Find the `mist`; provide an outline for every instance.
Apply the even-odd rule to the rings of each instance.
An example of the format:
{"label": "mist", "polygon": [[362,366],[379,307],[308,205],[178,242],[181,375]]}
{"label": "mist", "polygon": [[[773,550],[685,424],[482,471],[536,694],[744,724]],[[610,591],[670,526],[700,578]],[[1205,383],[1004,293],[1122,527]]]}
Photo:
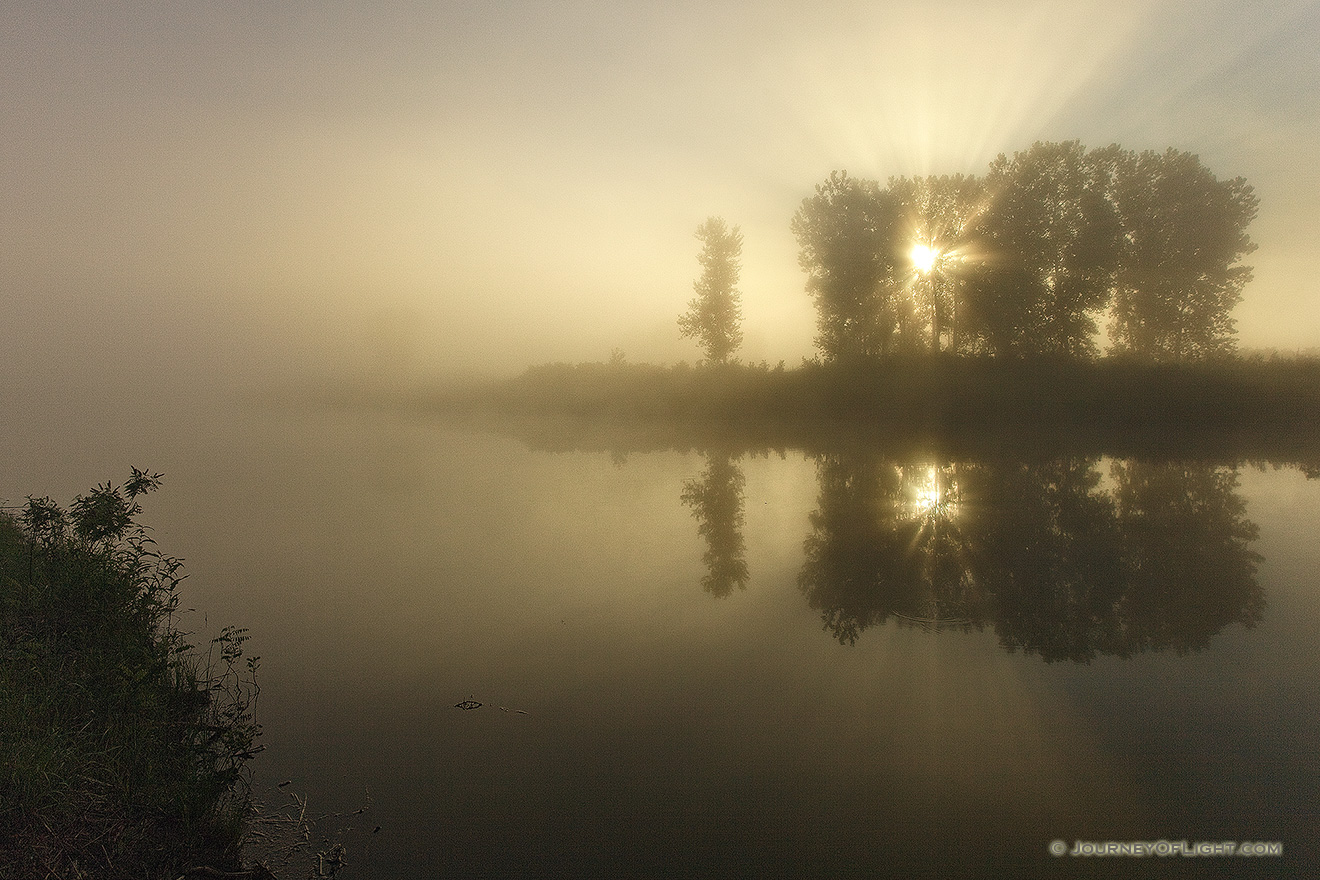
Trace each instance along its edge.
{"label": "mist", "polygon": [[173,384],[325,377],[426,381],[452,375],[508,375],[532,363],[605,359],[617,347],[631,359],[670,363],[700,356],[674,325],[696,277],[694,226],[714,213],[743,228],[745,360],[794,363],[812,353],[812,310],[787,223],[813,186],[837,168],[882,181],[893,175],[979,173],[994,156],[1046,138],[1194,152],[1221,177],[1246,176],[1261,197],[1254,279],[1236,313],[1242,345],[1305,349],[1320,339],[1308,226],[1317,197],[1318,128],[1312,47],[1320,21],[1312,4],[1274,4],[1245,15],[1230,3],[1060,6],[830,7],[812,12],[747,6],[681,7],[663,16],[629,6],[512,4],[498,13],[465,4],[291,10],[135,8],[133,14],[30,8],[14,11],[2,45],[6,214],[0,219],[5,373],[28,382],[57,374],[60,384],[144,370]]}
{"label": "mist", "polygon": [[[359,816],[346,877],[484,873],[725,876],[967,873],[989,864],[1021,876],[1057,876],[1047,845],[1085,840],[1280,840],[1286,866],[1314,864],[1314,768],[1320,665],[1315,657],[1320,361],[1256,356],[1318,351],[1315,214],[1320,201],[1320,5],[1313,1],[825,2],[396,2],[304,4],[10,4],[0,44],[0,583],[33,585],[43,545],[23,530],[23,499],[112,499],[127,476],[162,488],[142,502],[142,535],[188,563],[177,609],[199,643],[232,621],[263,657],[258,715],[268,750],[253,763],[258,803],[305,795],[314,812]],[[1215,295],[1232,313],[1151,328],[1136,294],[1161,286],[1160,248],[1125,240],[1135,216],[1152,242],[1194,198],[1140,199],[1161,158],[1233,196]],[[908,236],[916,202],[942,191],[942,210],[1027,258],[1035,275]],[[64,681],[29,670],[0,629],[0,681]],[[1014,210],[985,211],[990,183],[1019,188]],[[1105,236],[1109,250],[1090,264],[1066,261]],[[54,846],[51,826],[25,819],[24,833]],[[73,550],[113,555],[123,549],[108,537]],[[0,827],[17,811],[0,783]],[[0,724],[36,718],[0,705]]]}

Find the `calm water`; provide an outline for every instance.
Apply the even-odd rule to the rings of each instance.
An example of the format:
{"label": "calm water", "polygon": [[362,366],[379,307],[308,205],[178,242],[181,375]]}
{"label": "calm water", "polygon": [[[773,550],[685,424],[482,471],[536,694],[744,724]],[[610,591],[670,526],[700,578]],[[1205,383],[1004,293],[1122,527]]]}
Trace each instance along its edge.
{"label": "calm water", "polygon": [[[616,876],[954,876],[979,872],[1047,876],[1316,870],[1320,796],[1320,661],[1314,648],[1320,624],[1320,484],[1297,470],[1081,459],[1058,462],[946,461],[923,455],[682,452],[538,452],[514,440],[381,413],[297,412],[251,407],[150,414],[154,431],[134,430],[134,414],[106,405],[82,432],[61,429],[59,410],[32,405],[42,419],[4,441],[10,467],[0,491],[11,502],[29,492],[67,497],[138,464],[168,474],[145,514],[163,548],[186,558],[196,629],[246,624],[263,659],[259,711],[268,750],[257,760],[261,787],[288,780],[320,812],[371,808],[349,822],[350,878],[612,873]],[[1285,859],[1086,860],[1048,855],[1050,841],[1282,841]]]}

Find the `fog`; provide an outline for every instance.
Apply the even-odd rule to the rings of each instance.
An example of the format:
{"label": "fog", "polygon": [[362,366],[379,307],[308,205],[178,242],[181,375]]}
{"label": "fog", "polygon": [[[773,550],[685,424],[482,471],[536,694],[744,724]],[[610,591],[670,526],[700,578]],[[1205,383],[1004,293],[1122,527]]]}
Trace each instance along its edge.
{"label": "fog", "polygon": [[[0,52],[0,508],[48,495],[62,504],[139,466],[167,479],[140,516],[161,551],[187,561],[179,618],[197,645],[234,623],[262,658],[257,797],[354,817],[353,876],[593,873],[620,877],[999,873],[1056,878],[1050,841],[1280,841],[1284,859],[1256,859],[1262,870],[1315,864],[1317,660],[1317,373],[1313,363],[1212,363],[1224,325],[1114,308],[1115,348],[1135,325],[1178,338],[1169,363],[1091,360],[1089,305],[1040,317],[1041,290],[1095,291],[1121,261],[1057,261],[1033,275],[986,271],[979,281],[1002,308],[960,311],[930,249],[919,319],[880,302],[899,287],[897,264],[813,301],[792,220],[822,243],[863,240],[831,265],[874,267],[912,235],[910,205],[880,193],[893,176],[974,175],[1036,142],[1198,159],[1221,182],[1244,177],[1222,236],[1194,236],[1171,263],[1161,225],[1213,188],[1162,190],[1131,172],[1121,189],[1142,225],[1035,221],[1076,192],[1027,186],[991,226],[1058,254],[1141,252],[1132,289],[1176,288],[1204,252],[1245,256],[1255,272],[1234,312],[1239,346],[1288,352],[1320,348],[1314,222],[1320,194],[1320,1],[792,2],[381,0],[373,3],[6,3]],[[702,269],[697,228],[710,217],[727,221],[722,278],[741,259],[741,365],[678,331]],[[855,213],[803,206],[835,170],[878,184]],[[353,394],[520,374],[491,392],[491,411],[464,410],[464,394]],[[0,574],[36,597],[38,549],[10,541]],[[425,408],[320,405],[328,401],[447,401],[448,420]],[[785,370],[816,354],[817,319],[837,330],[825,364]],[[14,776],[81,793],[37,764]],[[1238,275],[1204,286],[1230,307]],[[89,785],[121,777],[67,761]],[[945,212],[995,214],[968,197]],[[18,640],[10,664],[36,655]]]}
{"label": "fog", "polygon": [[695,226],[712,214],[743,228],[744,359],[794,362],[812,354],[814,319],[788,220],[832,169],[881,180],[898,174],[981,173],[991,159],[1043,139],[1194,152],[1220,179],[1245,176],[1260,197],[1253,279],[1236,313],[1242,345],[1309,349],[1320,339],[1311,228],[1320,188],[1320,114],[1314,89],[1320,9],[1315,3],[1095,3],[975,4],[721,4],[557,3],[336,4],[299,7],[135,5],[129,10],[32,4],[8,10],[0,47],[0,180],[6,208],[0,216],[0,371],[10,389],[143,380],[181,392],[300,377],[412,380],[514,372],[531,362],[605,359],[618,347],[632,360],[697,360],[700,351],[675,328],[697,275]]}

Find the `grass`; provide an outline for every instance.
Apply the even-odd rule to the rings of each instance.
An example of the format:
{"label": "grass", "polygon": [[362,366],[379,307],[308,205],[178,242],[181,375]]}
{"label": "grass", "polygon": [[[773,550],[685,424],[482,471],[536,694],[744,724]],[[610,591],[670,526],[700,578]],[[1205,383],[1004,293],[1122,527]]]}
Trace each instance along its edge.
{"label": "grass", "polygon": [[124,486],[100,486],[64,509],[47,499],[30,499],[24,509],[0,513],[0,751],[6,758],[0,774],[0,878],[174,878],[241,870],[240,845],[251,807],[246,768],[260,730],[252,716],[257,658],[244,656],[245,630],[228,627],[201,653],[188,644],[175,618],[182,572],[179,561],[160,553],[137,521],[139,496],[155,488],[160,476],[136,470]]}
{"label": "grass", "polygon": [[739,364],[699,367],[620,363],[551,364],[533,367],[514,379],[459,391],[414,393],[390,404],[484,420],[495,429],[521,436],[539,448],[604,448],[627,451],[667,448],[719,448],[733,451],[796,448],[812,452],[848,446],[938,448],[953,454],[1031,453],[1276,460],[1314,467],[1320,460],[1320,361],[1312,359],[1155,364],[1121,360],[1010,360],[944,356],[830,364],[806,362],[796,369]]}

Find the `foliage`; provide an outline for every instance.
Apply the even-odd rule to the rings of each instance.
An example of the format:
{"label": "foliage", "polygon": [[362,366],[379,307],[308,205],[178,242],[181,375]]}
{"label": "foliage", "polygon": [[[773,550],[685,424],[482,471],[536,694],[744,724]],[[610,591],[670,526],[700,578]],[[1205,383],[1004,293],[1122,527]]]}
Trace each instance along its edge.
{"label": "foliage", "polygon": [[[792,220],[807,288],[817,307],[817,344],[826,362],[922,351],[1016,357],[1062,356],[1089,360],[1098,354],[1101,320],[1109,314],[1115,352],[1155,360],[1196,360],[1233,350],[1232,311],[1251,272],[1238,261],[1254,249],[1245,231],[1256,212],[1257,200],[1244,180],[1217,181],[1195,156],[1177,151],[1134,153],[1115,145],[1088,151],[1078,142],[1044,143],[992,162],[985,177],[892,178],[886,187],[836,171],[806,199]],[[910,257],[915,244],[928,248],[933,265],[918,268]]]}
{"label": "foliage", "polygon": [[737,288],[743,239],[738,227],[728,228],[722,218],[711,217],[697,229],[696,236],[704,244],[698,259],[702,268],[702,276],[693,284],[697,296],[689,303],[689,310],[678,319],[681,336],[696,338],[710,363],[725,364],[742,343],[740,293]]}
{"label": "foliage", "polygon": [[182,573],[180,560],[160,553],[137,519],[140,496],[156,488],[161,475],[135,469],[124,486],[103,485],[77,497],[67,511],[48,498],[30,498],[18,516],[0,516],[0,749],[8,756],[0,785],[0,876],[173,878],[197,865],[237,867],[239,841],[248,809],[246,764],[255,753],[259,728],[252,716],[257,658],[244,656],[245,630],[230,627],[213,640],[206,657],[194,652],[174,622]]}
{"label": "foliage", "polygon": [[414,405],[523,438],[538,449],[598,449],[620,454],[668,448],[742,451],[793,448],[817,453],[844,445],[939,446],[966,451],[1016,449],[1034,456],[1046,452],[1152,457],[1183,456],[1230,462],[1261,458],[1315,467],[1320,461],[1320,361],[1310,359],[1152,363],[1122,357],[1085,361],[1061,357],[1031,360],[926,355],[831,363],[805,361],[798,367],[740,364],[694,368],[688,365],[565,363],[534,366],[518,377],[465,393],[427,394]]}
{"label": "foliage", "polygon": [[1113,464],[1114,489],[1103,489],[1096,459],[1063,458],[1040,463],[996,460],[917,466],[866,453],[818,456],[819,498],[798,583],[826,628],[843,644],[855,644],[863,630],[890,619],[934,629],[994,626],[1004,649],[1036,654],[1046,661],[1088,662],[1101,654],[1124,657],[1147,651],[1199,651],[1229,624],[1253,627],[1261,618],[1265,598],[1255,575],[1259,556],[1248,548],[1258,533],[1236,491],[1236,469],[1183,463],[1152,464],[1132,461]]}
{"label": "foliage", "polygon": [[[908,292],[907,321],[899,321],[899,332],[908,351],[926,350],[935,353],[945,350],[960,351],[960,332],[964,332],[968,316],[966,300],[967,262],[978,250],[973,234],[976,220],[985,210],[986,189],[984,180],[971,176],[955,175],[923,178],[890,178],[887,192],[897,205],[903,220],[898,238],[890,244],[895,263],[904,268],[901,279]],[[910,266],[913,244],[928,248],[933,263],[924,273]],[[923,345],[923,336],[930,340]]]}
{"label": "foliage", "polygon": [[1096,355],[1097,315],[1108,305],[1121,235],[1105,171],[1110,152],[1088,154],[1078,141],[1062,143],[1038,143],[1010,159],[1002,155],[992,163],[985,183],[989,192],[988,209],[978,217],[975,234],[980,240],[983,268],[972,287],[978,330],[992,352],[1016,354],[1060,354],[1085,357]]}
{"label": "foliage", "polygon": [[1244,230],[1257,213],[1258,199],[1242,177],[1219,182],[1196,156],[1171,149],[1163,153],[1149,152],[1122,155],[1114,195],[1126,235],[1118,277],[1111,334],[1117,349],[1154,360],[1196,360],[1232,352],[1234,324],[1231,314],[1251,276],[1251,269],[1237,263],[1256,248]]}
{"label": "foliage", "polygon": [[817,345],[827,359],[884,355],[892,352],[895,329],[903,320],[907,308],[894,281],[898,270],[894,244],[901,219],[897,204],[872,182],[849,177],[846,172],[835,172],[816,188],[816,195],[805,200],[790,224],[800,246],[799,263],[807,274],[807,289],[815,301],[818,317]]}

